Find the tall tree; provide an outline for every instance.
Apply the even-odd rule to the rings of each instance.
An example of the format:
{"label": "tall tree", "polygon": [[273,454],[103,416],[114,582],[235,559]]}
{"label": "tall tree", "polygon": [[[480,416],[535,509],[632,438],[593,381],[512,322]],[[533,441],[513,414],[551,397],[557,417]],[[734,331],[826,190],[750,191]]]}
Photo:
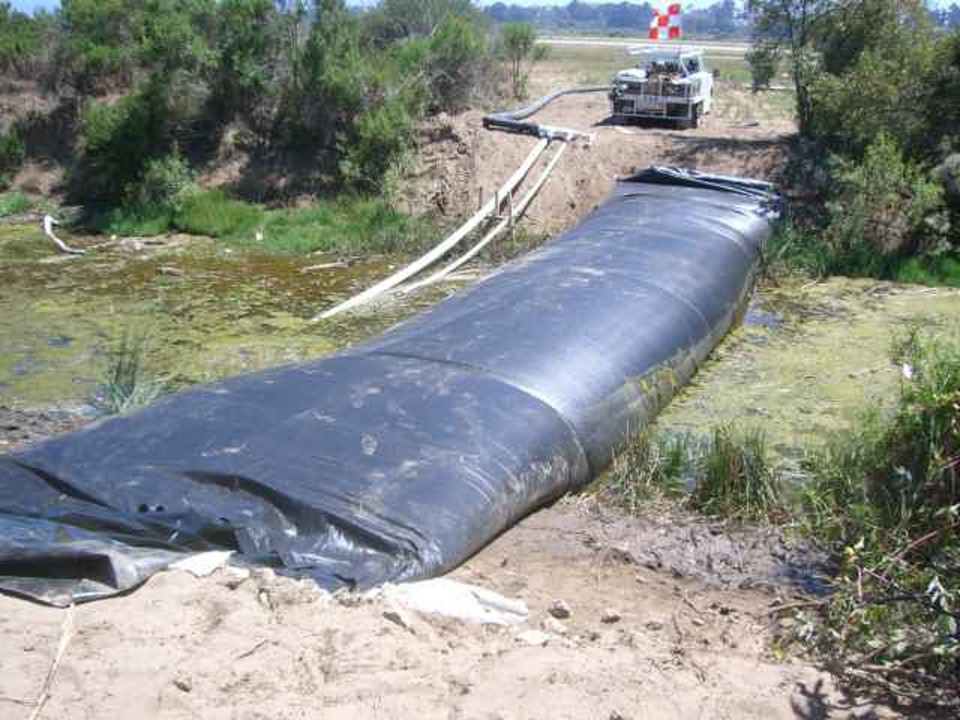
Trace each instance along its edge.
{"label": "tall tree", "polygon": [[780,44],[788,50],[796,92],[797,112],[800,133],[806,135],[812,133],[812,111],[811,88],[817,69],[817,57],[815,48],[816,28],[837,5],[837,0],[747,0],[747,7],[754,19],[754,32],[757,38],[767,42]]}

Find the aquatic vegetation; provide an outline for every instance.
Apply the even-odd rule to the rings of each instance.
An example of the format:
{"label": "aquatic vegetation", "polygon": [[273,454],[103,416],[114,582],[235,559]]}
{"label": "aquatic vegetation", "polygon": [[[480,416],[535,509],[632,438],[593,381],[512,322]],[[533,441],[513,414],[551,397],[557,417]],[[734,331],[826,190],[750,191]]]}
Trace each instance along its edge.
{"label": "aquatic vegetation", "polygon": [[665,437],[648,428],[633,436],[616,452],[604,484],[605,492],[618,504],[634,514],[650,502],[662,499],[679,499],[686,495],[685,481],[692,463],[690,439],[685,436]]}
{"label": "aquatic vegetation", "polygon": [[768,454],[765,434],[755,427],[741,430],[729,425],[715,427],[709,441],[697,460],[697,483],[690,499],[692,507],[705,514],[748,520],[764,520],[773,519],[782,512],[782,481],[778,470]]}

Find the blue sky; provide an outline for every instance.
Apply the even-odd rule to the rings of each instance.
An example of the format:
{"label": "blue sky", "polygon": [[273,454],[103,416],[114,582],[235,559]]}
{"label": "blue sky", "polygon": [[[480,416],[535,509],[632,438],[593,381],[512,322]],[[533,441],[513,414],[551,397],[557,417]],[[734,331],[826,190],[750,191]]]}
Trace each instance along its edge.
{"label": "blue sky", "polygon": [[[40,8],[51,9],[59,6],[59,0],[9,0],[15,9],[30,11]],[[512,0],[515,4],[522,5],[566,5],[570,0]],[[717,0],[680,0],[686,7],[698,7],[710,5]],[[935,0],[932,4],[936,6],[945,6],[950,5],[952,1],[960,1],[960,0]],[[348,0],[348,4],[363,5],[372,4],[372,0]],[[490,5],[496,0],[481,0],[480,5]],[[622,0],[587,0],[591,2],[618,2]],[[649,0],[652,5],[656,5],[658,0]],[[662,0],[661,4],[667,4],[667,0]],[[511,0],[502,0],[509,4]]]}

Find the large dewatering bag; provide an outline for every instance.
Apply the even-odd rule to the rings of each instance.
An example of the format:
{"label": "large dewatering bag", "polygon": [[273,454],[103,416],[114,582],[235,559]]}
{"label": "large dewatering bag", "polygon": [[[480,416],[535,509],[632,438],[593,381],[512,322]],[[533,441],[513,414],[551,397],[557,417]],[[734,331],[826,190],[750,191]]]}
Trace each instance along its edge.
{"label": "large dewatering bag", "polygon": [[611,198],[569,232],[472,287],[373,340],[336,356],[240,376],[166,397],[147,409],[119,416],[0,459],[0,589],[56,604],[88,600],[126,590],[188,553],[218,549],[236,550],[249,561],[312,577],[325,588],[369,586],[436,575],[457,566],[524,515],[595,478],[629,434],[643,426],[691,374],[740,313],[770,225],[773,196],[765,183],[653,168],[619,184]]}

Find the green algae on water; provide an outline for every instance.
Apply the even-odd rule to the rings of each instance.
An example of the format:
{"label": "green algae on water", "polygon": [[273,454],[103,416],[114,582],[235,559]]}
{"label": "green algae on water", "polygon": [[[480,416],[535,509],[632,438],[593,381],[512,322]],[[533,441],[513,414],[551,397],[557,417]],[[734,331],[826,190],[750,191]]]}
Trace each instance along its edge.
{"label": "green algae on water", "polygon": [[93,238],[69,238],[67,242],[89,248],[84,257],[59,256],[37,227],[9,225],[0,227],[0,404],[32,407],[81,403],[92,397],[103,377],[111,347],[125,331],[148,332],[151,339],[146,368],[174,389],[239,373],[324,356],[375,334],[440,298],[445,291],[425,293],[410,300],[320,323],[310,321],[316,313],[367,286],[389,272],[388,259],[376,258],[354,263],[337,263],[335,257],[278,255],[252,250],[237,252],[207,239],[176,237],[154,240],[149,244]]}
{"label": "green algae on water", "polygon": [[751,324],[751,315],[723,341],[689,384],[662,413],[656,423],[663,432],[707,436],[715,426],[730,424],[764,429],[772,449],[785,458],[795,457],[806,449],[822,444],[829,436],[850,426],[861,412],[875,404],[888,407],[895,401],[901,371],[889,361],[892,342],[918,323],[933,334],[953,338],[960,338],[960,293],[950,289],[899,285],[834,277],[822,283],[804,285],[797,283],[759,289],[752,303],[752,313],[775,320]]}

